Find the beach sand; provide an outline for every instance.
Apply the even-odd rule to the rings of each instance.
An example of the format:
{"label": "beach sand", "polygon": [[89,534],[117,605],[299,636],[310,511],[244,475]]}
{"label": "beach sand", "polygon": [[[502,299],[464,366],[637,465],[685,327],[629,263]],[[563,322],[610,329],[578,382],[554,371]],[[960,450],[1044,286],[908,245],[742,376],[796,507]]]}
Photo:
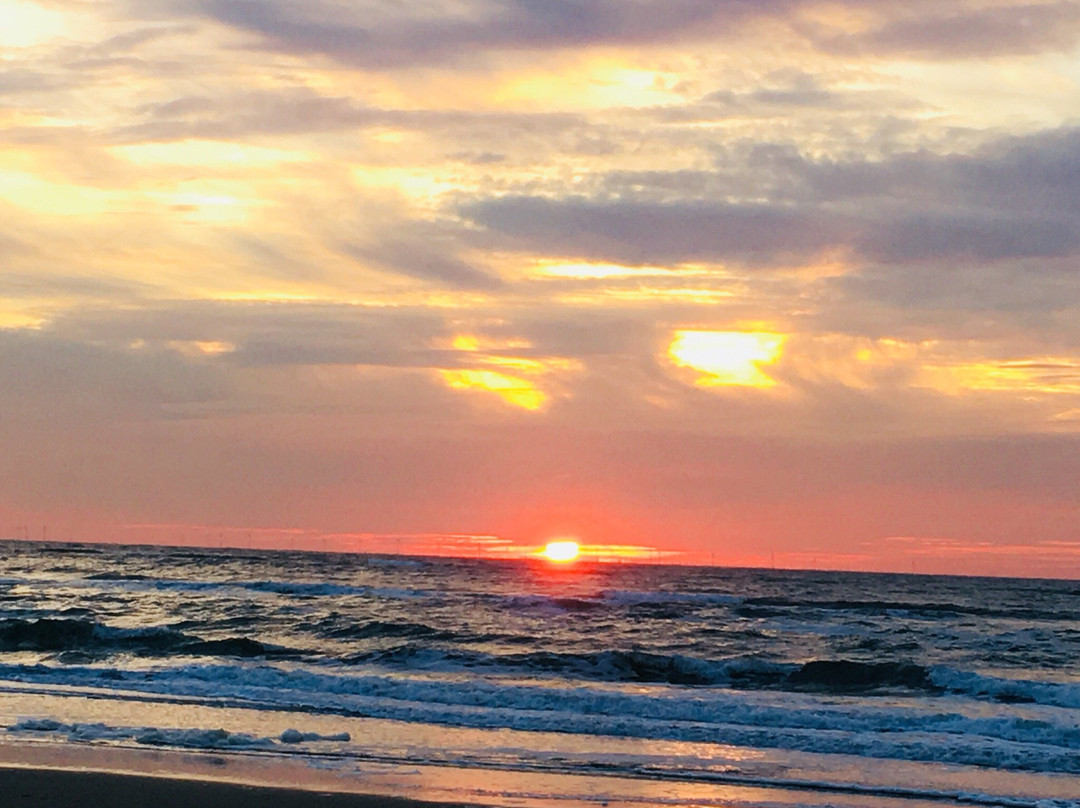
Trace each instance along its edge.
{"label": "beach sand", "polygon": [[6,808],[219,808],[347,808],[453,808],[452,804],[424,802],[395,797],[319,792],[282,788],[261,787],[221,782],[188,780],[153,776],[39,769],[0,768],[0,803]]}
{"label": "beach sand", "polygon": [[[276,808],[446,808],[478,804],[471,799],[441,789],[438,779],[458,785],[453,770],[433,771],[429,782],[399,777],[396,767],[369,766],[363,775],[271,756],[160,749],[146,749],[43,742],[0,744],[0,808],[234,808],[269,806]],[[475,779],[473,772],[461,772],[462,779]]]}
{"label": "beach sand", "polygon": [[[487,769],[449,765],[406,765],[338,760],[332,757],[151,748],[58,742],[43,740],[0,743],[0,808],[363,808],[455,808],[465,806],[492,808],[639,808],[658,805],[704,806],[746,806],[841,808],[940,808],[970,804],[970,800],[948,799],[946,793],[1040,794],[1047,798],[1076,798],[1076,778],[1032,778],[1022,773],[977,771],[952,773],[953,780],[930,783],[915,778],[913,770],[891,779],[900,786],[942,788],[945,793],[926,799],[901,795],[905,789],[874,795],[861,791],[857,785],[845,790],[839,770],[832,773],[839,787],[777,787],[766,784],[703,782]],[[806,784],[820,775],[811,769],[795,776]]]}

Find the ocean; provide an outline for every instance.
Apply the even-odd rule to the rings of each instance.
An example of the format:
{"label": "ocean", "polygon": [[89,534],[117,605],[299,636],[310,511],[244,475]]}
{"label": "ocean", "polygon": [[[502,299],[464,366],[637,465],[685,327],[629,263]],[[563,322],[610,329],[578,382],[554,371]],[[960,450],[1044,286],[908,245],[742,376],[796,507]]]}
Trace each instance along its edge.
{"label": "ocean", "polygon": [[752,806],[975,805],[1044,808],[1080,808],[1080,582],[750,569],[400,557],[243,550],[3,542],[0,553],[0,743],[169,750],[239,759],[280,760],[346,777],[434,770],[474,772],[452,795],[463,801],[509,804],[635,804]]}

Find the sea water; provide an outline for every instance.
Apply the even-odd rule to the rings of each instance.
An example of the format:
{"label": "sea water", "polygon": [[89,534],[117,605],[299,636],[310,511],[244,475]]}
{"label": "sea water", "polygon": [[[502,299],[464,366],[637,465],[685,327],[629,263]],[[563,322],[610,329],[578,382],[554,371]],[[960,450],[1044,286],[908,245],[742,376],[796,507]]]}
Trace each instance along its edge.
{"label": "sea water", "polygon": [[[501,773],[590,778],[589,793],[572,794],[577,799],[611,802],[630,781],[656,804],[739,804],[736,788],[757,789],[743,804],[861,805],[876,800],[1014,806],[1080,806],[1080,582],[1060,581],[524,561],[0,542],[0,730],[9,742],[193,750],[283,759],[360,775],[371,767],[439,766]],[[565,784],[545,795],[568,799]]]}

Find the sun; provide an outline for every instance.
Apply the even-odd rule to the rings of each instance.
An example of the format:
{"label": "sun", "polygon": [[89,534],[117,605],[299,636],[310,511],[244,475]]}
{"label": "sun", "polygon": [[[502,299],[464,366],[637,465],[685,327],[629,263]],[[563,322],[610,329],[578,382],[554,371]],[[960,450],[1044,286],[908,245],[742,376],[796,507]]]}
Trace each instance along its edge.
{"label": "sun", "polygon": [[552,562],[565,563],[574,561],[579,557],[581,550],[579,543],[571,540],[559,540],[548,543],[541,552],[542,555]]}

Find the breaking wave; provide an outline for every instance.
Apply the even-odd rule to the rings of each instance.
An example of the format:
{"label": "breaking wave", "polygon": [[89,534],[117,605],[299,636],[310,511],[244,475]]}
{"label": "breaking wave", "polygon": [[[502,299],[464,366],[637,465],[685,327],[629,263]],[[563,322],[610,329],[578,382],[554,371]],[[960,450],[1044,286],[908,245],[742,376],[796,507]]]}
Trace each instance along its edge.
{"label": "breaking wave", "polygon": [[86,658],[123,653],[139,656],[216,656],[251,657],[293,656],[296,652],[277,646],[268,645],[246,637],[205,639],[165,626],[141,628],[112,627],[89,619],[49,618],[31,620],[15,618],[0,620],[0,652],[31,651],[61,653],[64,661],[82,661]]}
{"label": "breaking wave", "polygon": [[1076,619],[1072,613],[1028,608],[1023,606],[994,608],[986,606],[935,602],[924,603],[918,602],[874,600],[808,600],[779,597],[746,598],[736,611],[739,615],[754,617],[787,614],[788,610],[804,611],[809,610],[852,612],[877,615],[896,613],[927,618],[947,618],[960,616],[1045,621],[1071,621]]}
{"label": "breaking wave", "polygon": [[875,706],[843,700],[828,703],[807,694],[791,693],[782,703],[729,690],[689,691],[683,688],[662,688],[655,692],[497,680],[410,679],[392,675],[287,668],[263,663],[256,665],[186,665],[139,672],[85,667],[0,666],[3,678],[45,685],[108,688],[124,699],[134,693],[157,694],[163,700],[182,698],[254,709],[388,719],[453,726],[671,740],[917,761],[927,761],[1010,770],[1080,774],[1080,731],[1073,720],[1035,720],[1021,715],[959,710],[956,702],[942,701],[939,709],[914,703],[885,701]]}

